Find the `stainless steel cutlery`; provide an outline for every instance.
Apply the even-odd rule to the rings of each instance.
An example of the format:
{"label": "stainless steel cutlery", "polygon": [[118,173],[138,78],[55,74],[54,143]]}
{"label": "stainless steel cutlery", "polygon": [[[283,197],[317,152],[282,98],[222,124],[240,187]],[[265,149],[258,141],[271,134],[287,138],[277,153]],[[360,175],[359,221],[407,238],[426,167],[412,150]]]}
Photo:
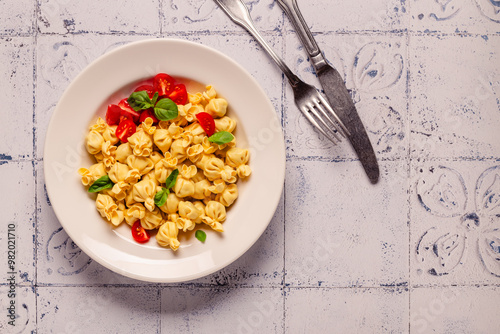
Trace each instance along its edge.
{"label": "stainless steel cutlery", "polygon": [[246,29],[268,53],[286,75],[293,90],[296,104],[299,109],[310,122],[326,137],[334,143],[340,141],[340,135],[348,138],[358,156],[363,167],[371,182],[376,183],[379,177],[379,167],[373,148],[350,95],[341,76],[335,68],[328,64],[312,35],[299,10],[296,0],[277,0],[279,4],[290,20],[311,61],[328,101],[312,86],[301,81],[274,52],[269,46],[254,26],[247,7],[242,0],[214,0],[234,22]]}
{"label": "stainless steel cutlery", "polygon": [[240,0],[214,0],[227,14],[233,21],[247,30],[267,52],[287,77],[294,93],[295,103],[299,109],[304,115],[321,133],[335,144],[341,140],[339,134],[344,137],[349,134],[345,127],[322,95],[312,86],[301,81],[272,49],[263,38],[255,27],[251,18],[247,6]]}

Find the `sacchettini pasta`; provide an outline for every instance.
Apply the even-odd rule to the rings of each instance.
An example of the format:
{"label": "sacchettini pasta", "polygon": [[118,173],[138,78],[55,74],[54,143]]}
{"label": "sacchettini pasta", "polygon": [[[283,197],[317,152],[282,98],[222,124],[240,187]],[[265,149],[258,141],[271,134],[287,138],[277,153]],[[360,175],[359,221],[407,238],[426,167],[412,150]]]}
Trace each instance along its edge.
{"label": "sacchettini pasta", "polygon": [[[94,156],[96,162],[91,167],[78,169],[84,186],[90,186],[103,177],[108,176],[113,185],[99,191],[96,198],[96,207],[100,215],[115,227],[124,222],[131,226],[138,221],[145,230],[156,230],[156,240],[159,245],[176,250],[181,246],[178,237],[179,233],[193,230],[199,224],[204,224],[218,232],[224,232],[223,224],[226,219],[226,211],[238,198],[238,179],[247,178],[252,172],[248,164],[250,158],[248,149],[236,147],[235,139],[223,144],[217,144],[208,140],[208,136],[198,122],[196,115],[202,112],[207,113],[213,117],[216,131],[223,131],[233,133],[237,125],[235,120],[227,116],[228,104],[225,99],[218,97],[214,87],[208,85],[203,93],[189,94],[187,104],[177,106],[179,113],[176,119],[154,123],[152,118],[147,118],[137,127],[136,132],[129,137],[127,142],[122,142],[116,135],[117,125],[108,125],[101,117],[91,126],[85,142],[88,153]],[[161,206],[155,205],[155,196],[165,189],[167,180],[175,170],[178,174],[175,183],[165,196],[166,200]]]}

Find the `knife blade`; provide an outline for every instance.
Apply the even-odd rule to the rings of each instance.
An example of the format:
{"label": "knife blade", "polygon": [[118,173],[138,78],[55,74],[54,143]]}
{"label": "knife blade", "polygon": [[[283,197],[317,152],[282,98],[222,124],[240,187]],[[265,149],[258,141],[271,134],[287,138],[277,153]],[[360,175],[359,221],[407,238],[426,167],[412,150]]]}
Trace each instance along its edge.
{"label": "knife blade", "polygon": [[329,103],[337,115],[344,124],[349,132],[347,136],[361,163],[368,177],[372,183],[377,183],[379,178],[380,172],[376,156],[374,150],[367,133],[345,84],[342,77],[335,68],[328,64],[312,35],[299,10],[296,0],[278,0],[279,4],[293,25],[297,34],[307,53],[314,68]]}
{"label": "knife blade", "polygon": [[376,156],[372,145],[354,104],[341,76],[336,69],[328,65],[316,69],[318,78],[329,102],[333,109],[349,131],[348,138],[357,154],[368,177],[372,183],[377,183],[379,178],[379,168]]}

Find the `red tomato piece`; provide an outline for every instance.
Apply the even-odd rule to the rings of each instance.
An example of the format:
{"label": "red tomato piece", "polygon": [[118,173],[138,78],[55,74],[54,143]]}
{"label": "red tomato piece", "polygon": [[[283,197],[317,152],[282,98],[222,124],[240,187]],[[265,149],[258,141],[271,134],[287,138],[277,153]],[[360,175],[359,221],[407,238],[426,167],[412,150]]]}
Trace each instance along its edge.
{"label": "red tomato piece", "polygon": [[132,229],[132,235],[135,241],[139,243],[144,243],[148,241],[149,241],[150,237],[149,232],[143,228],[139,220],[138,220],[133,224]]}
{"label": "red tomato piece", "polygon": [[146,91],[149,97],[152,98],[154,94],[154,87],[151,85],[140,85],[142,86],[138,86],[134,91],[134,92],[145,91]]}
{"label": "red tomato piece", "polygon": [[110,104],[108,107],[105,118],[108,125],[115,125],[119,124],[122,110],[118,105]]}
{"label": "red tomato piece", "polygon": [[142,112],[139,119],[139,123],[141,123],[145,121],[147,117],[152,118],[154,124],[158,123],[159,121],[156,117],[153,110],[151,109],[147,109]]}
{"label": "red tomato piece", "polygon": [[180,105],[185,105],[188,101],[188,97],[186,88],[184,84],[178,84],[174,86],[173,91],[169,94],[169,98],[177,104]]}
{"label": "red tomato piece", "polygon": [[159,96],[168,96],[172,91],[174,87],[175,80],[170,76],[167,74],[163,73],[159,73],[154,77],[153,82],[154,92],[158,92]]}
{"label": "red tomato piece", "polygon": [[116,136],[120,139],[122,143],[124,143],[128,142],[128,137],[129,137],[136,132],[136,126],[134,122],[130,119],[126,118],[124,118],[119,124],[115,131]]}
{"label": "red tomato piece", "polygon": [[122,109],[121,111],[121,115],[122,117],[131,119],[136,124],[139,120],[140,114],[131,107],[128,102],[126,98],[123,98],[118,104],[118,106]]}
{"label": "red tomato piece", "polygon": [[205,112],[201,112],[197,114],[196,115],[196,116],[201,126],[209,137],[213,135],[215,132],[215,124],[214,120],[211,115]]}

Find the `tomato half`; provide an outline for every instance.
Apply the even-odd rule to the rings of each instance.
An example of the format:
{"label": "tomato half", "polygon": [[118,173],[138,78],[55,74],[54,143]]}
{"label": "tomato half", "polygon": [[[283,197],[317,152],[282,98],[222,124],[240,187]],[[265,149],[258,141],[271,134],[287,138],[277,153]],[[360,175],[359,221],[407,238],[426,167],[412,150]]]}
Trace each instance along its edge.
{"label": "tomato half", "polygon": [[122,143],[124,143],[128,142],[128,137],[129,137],[136,132],[136,127],[135,123],[131,120],[127,118],[124,118],[119,124],[115,131],[116,136],[120,139]]}
{"label": "tomato half", "polygon": [[174,86],[173,91],[169,94],[169,98],[177,104],[180,105],[185,105],[188,101],[188,97],[186,88],[184,84],[178,84]]}
{"label": "tomato half", "polygon": [[150,237],[149,232],[143,228],[139,220],[138,220],[133,224],[132,229],[132,235],[135,241],[139,243],[144,243],[148,241],[149,241]]}
{"label": "tomato half", "polygon": [[215,123],[213,117],[209,114],[205,112],[201,112],[197,114],[196,115],[196,116],[201,126],[209,137],[213,135],[215,132]]}
{"label": "tomato half", "polygon": [[134,91],[134,92],[145,91],[146,91],[149,97],[152,98],[154,94],[154,87],[151,85],[139,85]]}
{"label": "tomato half", "polygon": [[110,104],[112,105],[108,105],[108,107],[105,118],[108,125],[115,125],[119,124],[122,110],[118,105]]}
{"label": "tomato half", "polygon": [[159,96],[168,96],[172,91],[174,87],[175,80],[170,76],[167,74],[163,73],[159,73],[154,77],[153,82],[154,92],[158,92]]}
{"label": "tomato half", "polygon": [[153,110],[151,109],[147,109],[142,112],[139,119],[139,123],[141,123],[145,121],[147,117],[152,118],[154,124],[158,123],[159,121],[156,117]]}
{"label": "tomato half", "polygon": [[136,124],[139,120],[140,114],[131,107],[127,101],[127,98],[123,98],[118,104],[118,106],[122,109],[121,111],[121,115],[122,117],[131,119]]}

